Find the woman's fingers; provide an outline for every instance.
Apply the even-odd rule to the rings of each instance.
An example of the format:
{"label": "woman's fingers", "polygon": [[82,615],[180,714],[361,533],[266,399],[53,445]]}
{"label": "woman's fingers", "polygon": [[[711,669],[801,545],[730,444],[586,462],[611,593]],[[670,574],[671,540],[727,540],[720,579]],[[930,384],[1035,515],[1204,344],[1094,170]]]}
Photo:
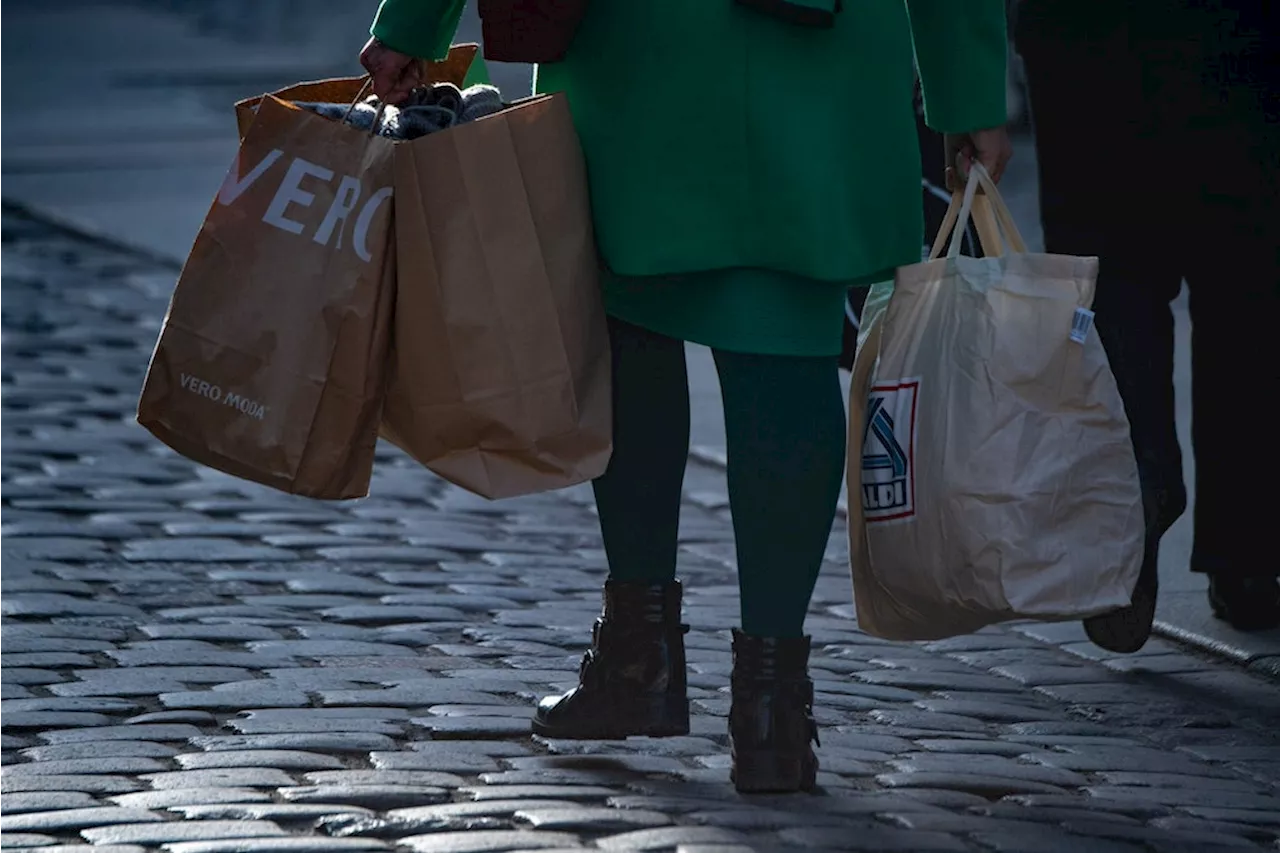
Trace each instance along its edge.
{"label": "woman's fingers", "polygon": [[971,135],[976,154],[976,158],[986,169],[994,182],[998,183],[1013,155],[1012,144],[1007,131],[1003,126],[976,132]]}
{"label": "woman's fingers", "polygon": [[403,102],[421,82],[421,63],[412,57],[389,48],[376,39],[371,39],[360,53],[360,62],[370,75],[374,94],[385,103],[395,105]]}

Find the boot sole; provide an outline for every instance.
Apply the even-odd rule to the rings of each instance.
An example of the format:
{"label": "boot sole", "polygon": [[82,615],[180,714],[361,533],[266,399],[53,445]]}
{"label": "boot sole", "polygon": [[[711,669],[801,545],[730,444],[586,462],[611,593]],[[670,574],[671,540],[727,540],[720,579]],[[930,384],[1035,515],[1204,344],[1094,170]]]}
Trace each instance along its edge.
{"label": "boot sole", "polygon": [[659,738],[689,735],[690,729],[688,699],[681,697],[658,699],[635,703],[632,713],[623,720],[614,714],[602,714],[603,719],[595,723],[585,725],[580,722],[558,725],[541,719],[535,715],[531,725],[534,735],[555,739],[580,740],[619,740],[634,736],[642,736]]}
{"label": "boot sole", "polygon": [[734,756],[730,777],[738,793],[791,793],[812,791],[816,786],[816,764],[811,767],[806,757],[797,757],[794,752],[762,751],[739,753]]}

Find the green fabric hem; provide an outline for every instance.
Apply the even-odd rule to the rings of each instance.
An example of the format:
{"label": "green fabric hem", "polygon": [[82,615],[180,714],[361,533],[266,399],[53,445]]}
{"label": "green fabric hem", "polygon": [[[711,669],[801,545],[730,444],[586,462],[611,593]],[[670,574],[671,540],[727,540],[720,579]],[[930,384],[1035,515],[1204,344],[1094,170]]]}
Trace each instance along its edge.
{"label": "green fabric hem", "polygon": [[605,305],[608,315],[659,334],[729,352],[792,356],[838,356],[842,350],[845,308],[849,288],[881,279],[876,277],[830,282],[759,269],[735,269],[659,276],[620,276],[610,272],[602,273]]}

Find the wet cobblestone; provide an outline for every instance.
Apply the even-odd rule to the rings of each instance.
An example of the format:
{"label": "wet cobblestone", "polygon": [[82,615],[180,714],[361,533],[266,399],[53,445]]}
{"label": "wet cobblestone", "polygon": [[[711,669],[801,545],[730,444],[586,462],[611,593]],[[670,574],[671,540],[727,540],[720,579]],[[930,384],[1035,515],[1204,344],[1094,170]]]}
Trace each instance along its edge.
{"label": "wet cobblestone", "polygon": [[732,539],[718,471],[691,468],[680,566],[686,582],[694,721],[690,738],[588,744],[531,738],[527,720],[538,697],[573,681],[596,608],[603,567],[588,488],[490,505],[445,484],[389,448],[381,449],[371,499],[337,506],[296,500],[195,466],[169,452],[132,423],[132,411],[165,304],[154,282],[172,269],[6,209],[3,221],[3,772],[5,848],[194,852],[359,850],[490,851],[578,849],[711,851],[795,849],[939,851],[1154,851],[1275,849],[1280,831],[1280,692],[1276,684],[1157,640],[1134,659],[1090,654],[1078,626],[1010,626],[933,644],[888,644],[857,631],[838,530],[812,608],[823,791],[812,797],[741,797],[727,780],[728,629],[734,622]]}

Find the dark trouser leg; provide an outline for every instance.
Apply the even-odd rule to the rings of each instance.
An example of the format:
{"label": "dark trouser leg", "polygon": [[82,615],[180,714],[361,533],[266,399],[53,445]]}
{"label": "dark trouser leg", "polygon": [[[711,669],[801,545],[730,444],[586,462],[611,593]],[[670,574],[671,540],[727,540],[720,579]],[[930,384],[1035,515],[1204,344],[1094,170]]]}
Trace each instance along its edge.
{"label": "dark trouser leg", "polygon": [[[1280,216],[1273,208],[1270,220],[1245,221],[1209,206],[1207,211],[1218,214],[1217,222],[1204,228],[1207,250],[1191,272],[1193,445],[1195,453],[1195,501],[1192,570],[1209,574],[1208,601],[1214,614],[1242,632],[1280,627],[1280,561],[1275,554],[1274,529],[1280,507],[1275,488],[1280,479],[1280,449],[1275,430],[1274,400],[1280,385],[1280,365],[1273,342],[1280,316],[1280,237],[1268,223]],[[1260,240],[1264,229],[1273,232]]]}
{"label": "dark trouser leg", "polygon": [[[1274,342],[1280,322],[1280,95],[1273,70],[1274,54],[1265,50],[1268,37],[1256,38],[1265,26],[1261,12],[1240,13],[1231,32],[1216,31],[1206,50],[1211,88],[1193,103],[1196,113],[1186,120],[1186,159],[1195,192],[1182,240],[1188,248],[1192,330],[1192,440],[1195,456],[1194,544],[1190,568],[1213,575],[1215,581],[1276,577],[1280,570],[1272,533],[1280,507],[1275,488],[1280,479],[1280,449],[1272,412],[1280,384],[1280,363]],[[1269,601],[1272,616],[1262,621],[1274,623],[1280,610],[1275,583],[1237,596],[1245,611],[1259,600]],[[1236,623],[1260,620],[1231,619]]]}
{"label": "dark trouser leg", "polygon": [[614,406],[614,449],[608,469],[593,485],[612,581],[657,583],[675,578],[682,488],[690,442],[690,405],[684,343],[610,317]]}
{"label": "dark trouser leg", "polygon": [[802,636],[804,619],[830,535],[844,471],[846,430],[836,357],[767,356],[717,351],[715,356],[721,384],[726,417],[729,493],[737,547],[743,628],[750,635],[794,638]]}
{"label": "dark trouser leg", "polygon": [[1127,269],[1120,263],[1102,260],[1094,305],[1096,328],[1103,343],[1128,417],[1141,483],[1148,530],[1148,565],[1144,565],[1144,573],[1155,573],[1155,549],[1161,536],[1186,511],[1187,495],[1183,477],[1181,451],[1177,436],[1173,378],[1174,360],[1174,322],[1170,304],[1180,291],[1181,279],[1172,271],[1140,270],[1140,260]]}
{"label": "dark trouser leg", "polygon": [[1194,192],[1182,241],[1188,248],[1192,322],[1193,440],[1196,463],[1195,536],[1190,568],[1210,574],[1209,601],[1214,612],[1242,631],[1280,627],[1280,570],[1271,533],[1280,503],[1274,494],[1280,476],[1280,454],[1270,409],[1280,384],[1280,365],[1273,342],[1280,314],[1280,98],[1274,68],[1274,19],[1242,8],[1229,27],[1204,27],[1203,63],[1191,66],[1202,73],[1183,88],[1199,92],[1182,123],[1186,128],[1184,162],[1209,166],[1187,170]]}
{"label": "dark trouser leg", "polygon": [[1280,240],[1275,224],[1280,214],[1272,203],[1269,210],[1226,210],[1219,204],[1206,205],[1202,228],[1194,238],[1204,246],[1189,275],[1192,327],[1192,435],[1195,458],[1194,544],[1190,567],[1219,579],[1278,576],[1280,564],[1274,550],[1274,529],[1280,509],[1276,488],[1280,480],[1280,445],[1275,428],[1274,401],[1280,390],[1280,361],[1273,341],[1280,326]]}
{"label": "dark trouser leg", "polygon": [[1104,345],[1130,424],[1131,437],[1138,465],[1146,525],[1143,559],[1131,606],[1084,621],[1087,634],[1098,646],[1121,653],[1137,652],[1149,637],[1153,624],[1158,586],[1159,547],[1162,536],[1186,509],[1187,495],[1182,473],[1182,459],[1176,431],[1173,378],[1174,358],[1174,324],[1170,303],[1180,290],[1181,279],[1173,271],[1143,268],[1142,259],[1102,259],[1094,304],[1095,326]]}
{"label": "dark trouser leg", "polygon": [[[1107,353],[1128,416],[1146,503],[1148,523],[1157,539],[1183,512],[1186,500],[1180,447],[1177,438],[1172,375],[1174,339],[1170,302],[1178,296],[1184,271],[1178,242],[1184,205],[1163,163],[1177,146],[1172,138],[1156,138],[1143,117],[1141,74],[1126,42],[1118,40],[1088,46],[1033,41],[1023,47],[1029,81],[1041,188],[1041,210],[1046,252],[1100,256],[1100,270],[1094,302],[1095,324]],[[1080,150],[1079,116],[1090,115],[1090,125],[1109,139],[1106,165]]]}
{"label": "dark trouser leg", "polygon": [[[1041,214],[1047,252],[1101,257],[1094,303],[1095,326],[1104,345],[1128,417],[1141,482],[1147,531],[1141,574],[1131,607],[1084,622],[1090,637],[1101,646],[1119,652],[1137,651],[1150,635],[1158,581],[1158,547],[1161,536],[1185,509],[1186,497],[1176,426],[1173,391],[1174,335],[1170,303],[1179,292],[1183,272],[1176,242],[1181,204],[1171,170],[1162,166],[1173,139],[1157,139],[1143,101],[1144,76],[1123,33],[1085,44],[1058,40],[1051,36],[1025,39],[1021,46],[1028,78],[1040,176]],[[1087,114],[1091,131],[1108,139],[1105,165],[1081,149],[1080,120]]]}

